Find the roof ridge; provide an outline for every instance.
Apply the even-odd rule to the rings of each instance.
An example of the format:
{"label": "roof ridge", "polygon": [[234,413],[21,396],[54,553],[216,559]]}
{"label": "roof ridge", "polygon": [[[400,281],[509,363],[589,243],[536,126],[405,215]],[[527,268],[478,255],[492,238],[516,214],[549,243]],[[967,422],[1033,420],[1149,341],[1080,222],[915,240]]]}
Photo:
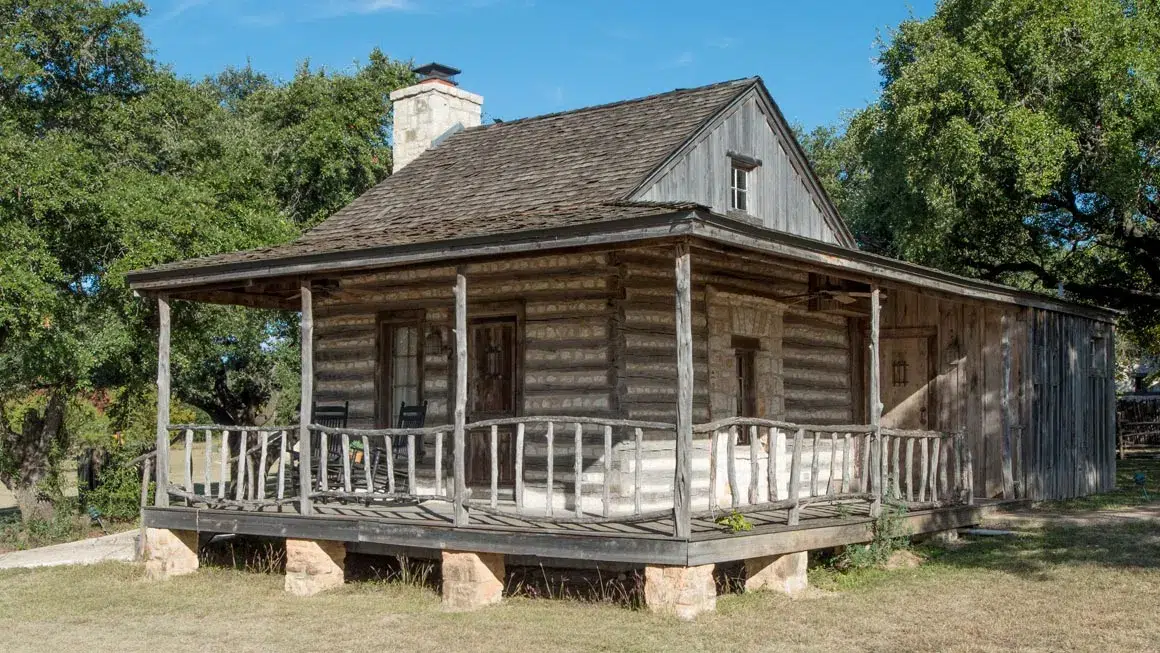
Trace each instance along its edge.
{"label": "roof ridge", "polygon": [[596,110],[607,109],[664,97],[681,93],[688,93],[707,90],[730,85],[740,85],[752,83],[760,79],[759,75],[710,83],[700,86],[684,88],[683,87],[640,97],[581,107],[555,112],[502,121],[466,128],[462,132],[474,132],[494,128],[520,124],[538,120],[546,119]]}

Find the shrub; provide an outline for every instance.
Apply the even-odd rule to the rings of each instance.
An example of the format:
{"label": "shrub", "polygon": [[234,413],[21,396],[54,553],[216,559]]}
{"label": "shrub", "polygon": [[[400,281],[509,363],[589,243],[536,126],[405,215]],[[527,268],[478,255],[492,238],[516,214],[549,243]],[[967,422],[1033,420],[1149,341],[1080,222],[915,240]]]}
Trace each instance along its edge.
{"label": "shrub", "polygon": [[100,471],[96,488],[92,490],[83,490],[81,497],[86,508],[95,508],[102,517],[115,520],[131,520],[138,517],[140,509],[141,471],[140,465],[128,463],[144,451],[144,447],[125,446],[112,450],[109,462]]}
{"label": "shrub", "polygon": [[86,536],[90,530],[89,519],[78,514],[75,500],[64,499],[54,502],[54,510],[51,517],[44,518],[36,517],[21,521],[0,525],[0,549],[9,549],[22,550],[77,540]]}
{"label": "shrub", "polygon": [[885,564],[893,552],[909,548],[911,534],[905,524],[906,507],[902,504],[889,501],[883,501],[881,512],[874,524],[874,539],[866,545],[852,545],[846,548],[837,561],[838,568],[861,569],[881,566]]}
{"label": "shrub", "polygon": [[720,526],[734,533],[745,532],[752,530],[753,526],[751,522],[743,514],[735,510],[716,519],[716,523]]}

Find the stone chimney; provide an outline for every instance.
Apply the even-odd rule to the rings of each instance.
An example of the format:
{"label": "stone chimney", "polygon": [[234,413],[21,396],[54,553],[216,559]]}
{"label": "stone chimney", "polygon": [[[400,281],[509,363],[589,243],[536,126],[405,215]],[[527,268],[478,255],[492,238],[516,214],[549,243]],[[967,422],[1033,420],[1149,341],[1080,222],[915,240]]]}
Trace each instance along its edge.
{"label": "stone chimney", "polygon": [[481,96],[460,89],[453,77],[461,71],[436,63],[430,63],[413,69],[421,78],[417,84],[392,92],[390,96],[394,108],[393,131],[393,172],[397,172],[428,149],[436,146],[445,138],[462,129],[480,125],[483,100]]}

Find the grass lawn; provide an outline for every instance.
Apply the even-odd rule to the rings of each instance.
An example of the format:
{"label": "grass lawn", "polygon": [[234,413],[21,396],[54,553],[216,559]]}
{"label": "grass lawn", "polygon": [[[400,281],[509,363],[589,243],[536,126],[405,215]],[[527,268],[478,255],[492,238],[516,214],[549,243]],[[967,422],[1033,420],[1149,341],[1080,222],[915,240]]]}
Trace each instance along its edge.
{"label": "grass lawn", "polygon": [[[413,585],[361,582],[306,600],[285,595],[280,575],[211,568],[163,583],[144,582],[140,568],[126,564],[0,572],[0,650],[238,651],[297,650],[584,651],[811,650],[895,651],[900,650],[1154,650],[1160,641],[1160,520],[1102,520],[1094,517],[1089,521],[1026,527],[1019,536],[979,538],[941,547],[916,548],[926,562],[917,568],[840,573],[822,567],[811,571],[811,589],[798,600],[767,594],[721,596],[717,611],[689,624],[617,606],[548,599],[510,598],[502,605],[469,614],[444,613],[435,590]],[[1094,505],[1102,508],[1128,506],[1160,516],[1160,503],[1143,504],[1137,489]],[[1079,511],[1079,506],[1054,503],[1044,512]],[[1154,461],[1148,468],[1151,483],[1158,477]]]}

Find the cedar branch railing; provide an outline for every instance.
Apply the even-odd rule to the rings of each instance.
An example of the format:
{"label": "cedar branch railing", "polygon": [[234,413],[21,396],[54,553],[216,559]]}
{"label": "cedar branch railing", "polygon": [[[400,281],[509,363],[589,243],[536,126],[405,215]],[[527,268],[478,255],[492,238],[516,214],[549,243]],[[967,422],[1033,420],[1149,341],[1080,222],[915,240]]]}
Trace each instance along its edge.
{"label": "cedar branch railing", "polygon": [[[912,508],[937,507],[959,503],[973,503],[972,468],[971,454],[961,433],[896,429],[866,425],[808,425],[756,418],[735,417],[695,426],[693,433],[707,437],[709,456],[709,483],[708,510],[698,514],[714,514],[722,510],[747,511],[786,509],[788,525],[799,524],[801,509],[809,504],[868,500],[872,514],[877,514],[884,499]],[[722,465],[726,476],[729,503],[722,505],[718,491]]]}
{"label": "cedar branch railing", "polygon": [[[786,510],[788,525],[798,525],[803,507],[821,503],[867,502],[875,515],[884,500],[920,509],[973,502],[971,454],[962,433],[881,428],[865,425],[809,425],[754,418],[731,418],[693,426],[695,454],[709,466],[705,509],[692,512],[695,518],[713,518],[725,511],[748,512]],[[253,509],[300,503],[300,475],[306,473],[311,503],[415,503],[427,501],[455,502],[454,466],[449,464],[445,443],[453,425],[402,429],[362,429],[309,426],[312,464],[303,470],[296,426],[250,427],[211,425],[171,425],[171,448],[180,449],[180,483],[168,483],[168,495],[189,505]],[[581,523],[646,520],[671,517],[671,503],[658,510],[643,510],[645,432],[651,433],[650,443],[675,444],[673,423],[566,416],[526,416],[478,421],[464,426],[465,433],[480,433],[486,440],[487,486],[465,487],[462,503],[478,513],[532,517],[541,521]],[[502,428],[513,439],[514,475],[511,501],[501,501],[499,440]],[[541,505],[531,506],[525,475],[527,450],[542,445],[543,492],[534,494]],[[433,439],[432,477],[421,482],[418,469],[424,461],[419,438]],[[558,457],[571,457],[571,483],[561,490],[557,481]],[[598,488],[585,491],[586,463],[602,474]],[[146,505],[152,457],[144,455],[142,505]],[[614,443],[623,443],[622,470],[614,476]],[[599,451],[585,456],[585,440],[600,437]],[[195,455],[203,460],[201,474],[195,474]]]}

